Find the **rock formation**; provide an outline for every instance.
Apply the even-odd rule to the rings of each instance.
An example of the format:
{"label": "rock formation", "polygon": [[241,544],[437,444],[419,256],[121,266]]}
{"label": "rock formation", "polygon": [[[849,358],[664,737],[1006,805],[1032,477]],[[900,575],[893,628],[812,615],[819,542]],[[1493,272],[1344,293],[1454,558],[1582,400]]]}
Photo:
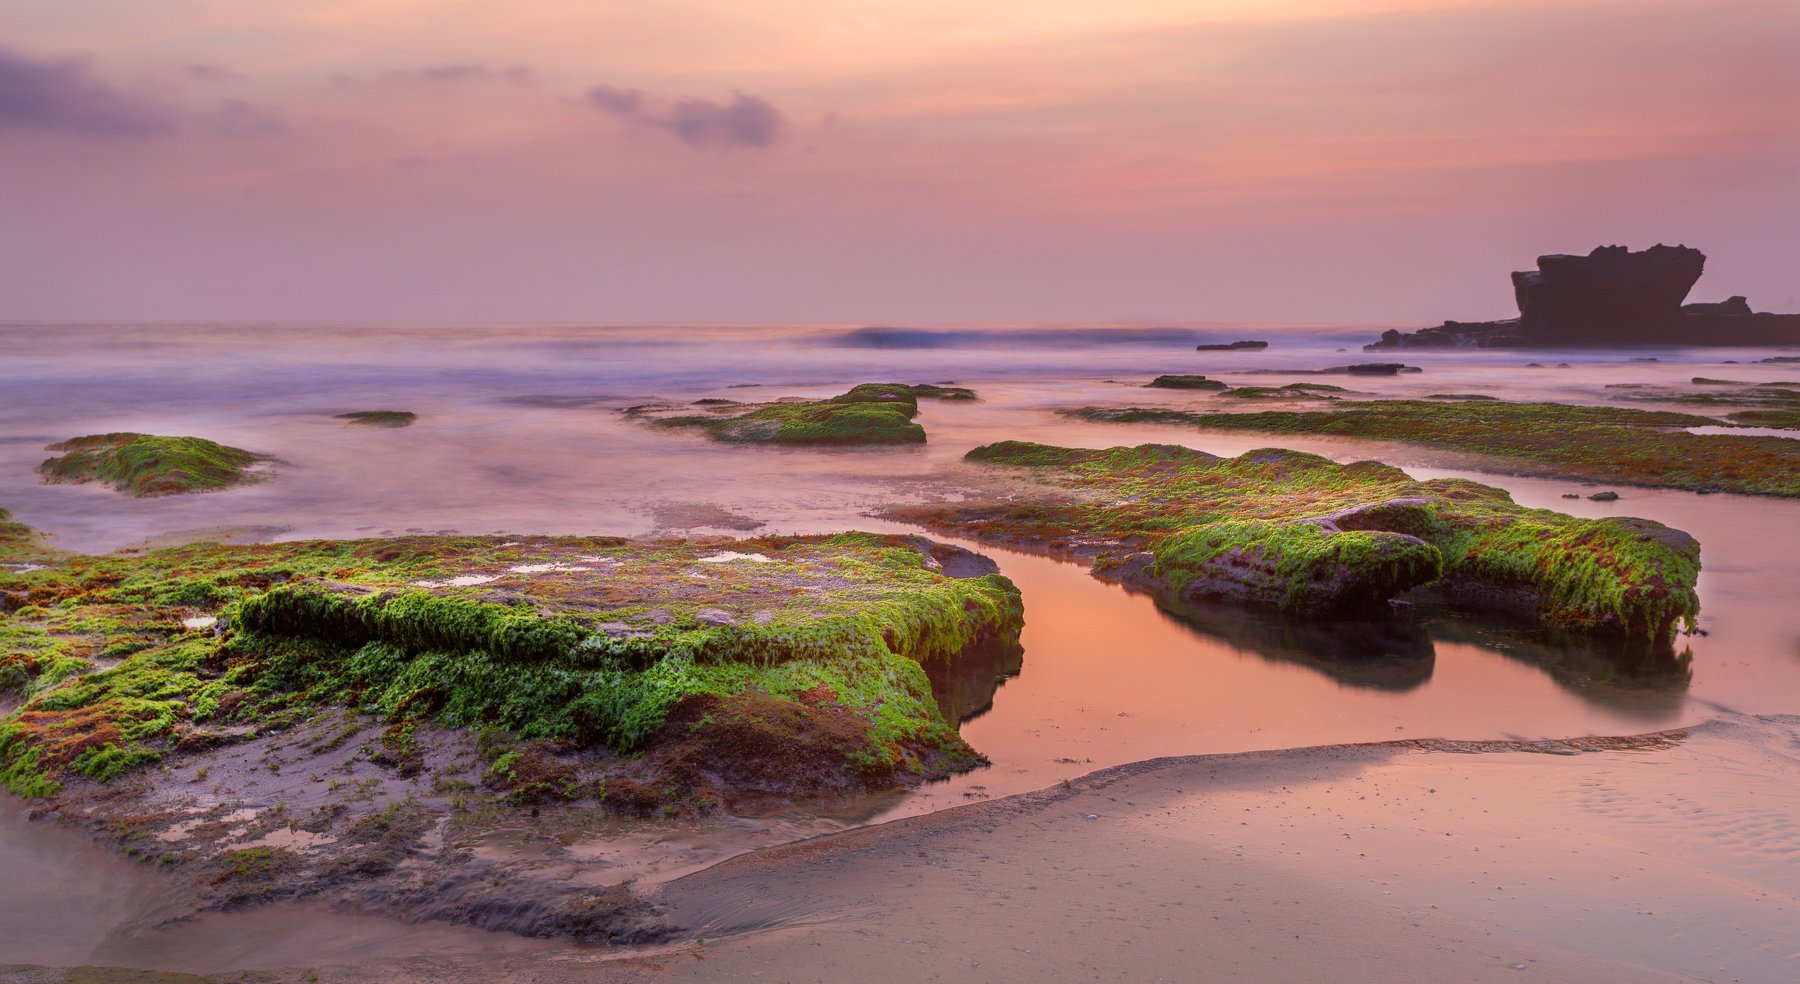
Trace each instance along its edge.
{"label": "rock formation", "polygon": [[1623,246],[1599,246],[1586,256],[1559,254],[1539,256],[1536,270],[1512,273],[1515,297],[1521,315],[1516,319],[1470,323],[1446,321],[1443,325],[1410,333],[1389,330],[1364,350],[1445,347],[1583,347],[1643,344],[1710,345],[1800,344],[1800,315],[1754,313],[1741,295],[1719,303],[1682,303],[1704,270],[1705,256],[1697,249],[1659,244],[1636,253]]}

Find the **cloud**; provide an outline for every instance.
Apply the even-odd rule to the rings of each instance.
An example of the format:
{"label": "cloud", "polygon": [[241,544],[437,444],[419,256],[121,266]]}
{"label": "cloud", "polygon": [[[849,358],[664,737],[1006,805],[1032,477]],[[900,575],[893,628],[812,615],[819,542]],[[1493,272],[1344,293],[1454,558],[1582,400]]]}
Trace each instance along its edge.
{"label": "cloud", "polygon": [[279,111],[237,99],[226,99],[211,113],[201,118],[202,125],[216,135],[228,137],[249,137],[270,135],[287,131],[286,120]]}
{"label": "cloud", "polygon": [[86,136],[119,137],[147,136],[166,131],[173,125],[173,114],[160,104],[111,87],[92,78],[80,60],[39,61],[0,49],[0,130],[16,127],[70,132]]}
{"label": "cloud", "polygon": [[603,85],[594,87],[588,91],[588,98],[591,104],[602,110],[626,117],[637,117],[641,114],[642,92],[634,89],[628,90]]}
{"label": "cloud", "polygon": [[193,79],[206,82],[225,82],[240,81],[246,77],[241,73],[219,65],[207,63],[197,63],[188,65],[185,70],[187,75]]}
{"label": "cloud", "polygon": [[664,129],[692,146],[733,146],[768,147],[786,131],[788,121],[776,106],[761,98],[737,90],[728,104],[693,98],[680,99],[663,114],[646,109],[644,96],[640,91],[601,85],[590,89],[587,94],[589,103],[599,110],[639,124]]}
{"label": "cloud", "polygon": [[333,84],[340,86],[355,86],[376,83],[392,83],[433,86],[446,86],[479,83],[526,84],[536,79],[536,71],[525,65],[498,66],[469,63],[448,63],[417,68],[395,69],[369,76],[339,75],[331,77]]}

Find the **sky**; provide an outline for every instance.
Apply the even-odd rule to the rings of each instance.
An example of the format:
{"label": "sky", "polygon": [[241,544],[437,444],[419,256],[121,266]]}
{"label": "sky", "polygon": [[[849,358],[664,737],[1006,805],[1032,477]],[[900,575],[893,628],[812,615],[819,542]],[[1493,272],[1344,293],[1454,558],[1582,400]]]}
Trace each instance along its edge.
{"label": "sky", "polygon": [[1693,300],[1745,294],[1759,311],[1800,307],[1800,0],[656,0],[0,0],[0,320],[794,322],[1208,322],[1429,323],[1513,315],[1509,274],[1544,253],[1681,242],[1710,256]]}

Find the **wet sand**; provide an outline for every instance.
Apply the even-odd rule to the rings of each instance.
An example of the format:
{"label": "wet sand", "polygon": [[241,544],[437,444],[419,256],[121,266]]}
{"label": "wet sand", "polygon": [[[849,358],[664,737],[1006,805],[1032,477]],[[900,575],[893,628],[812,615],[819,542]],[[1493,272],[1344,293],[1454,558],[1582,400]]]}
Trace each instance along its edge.
{"label": "wet sand", "polygon": [[[671,882],[651,895],[687,933],[679,943],[636,955],[548,943],[336,966],[266,968],[270,979],[620,981],[1060,980],[1277,981],[1793,981],[1800,966],[1800,791],[1783,780],[1800,758],[1800,717],[1737,718],[1633,739],[1556,742],[1399,742],[1161,759],[1109,769],[1052,788],[757,852]],[[0,980],[90,980],[11,968]],[[334,918],[293,909],[286,921]]]}

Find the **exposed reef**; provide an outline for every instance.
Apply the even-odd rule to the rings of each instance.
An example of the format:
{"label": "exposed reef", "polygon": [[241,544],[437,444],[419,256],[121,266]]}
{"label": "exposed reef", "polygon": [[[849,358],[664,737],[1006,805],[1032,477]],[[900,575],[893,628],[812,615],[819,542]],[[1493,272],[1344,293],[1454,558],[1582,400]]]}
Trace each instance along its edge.
{"label": "exposed reef", "polygon": [[63,453],[40,464],[37,469],[47,483],[80,483],[98,481],[128,495],[143,497],[218,491],[258,481],[263,477],[252,469],[273,458],[195,437],[170,437],[120,432],[80,437],[46,446],[46,450]]}
{"label": "exposed reef", "polygon": [[986,638],[1017,635],[1021,617],[1017,591],[982,558],[919,538],[847,534],[702,543],[562,537],[503,544],[496,538],[412,538],[227,546],[203,544],[131,555],[65,556],[3,573],[8,686],[25,704],[0,725],[0,776],[15,793],[46,796],[73,778],[108,780],[194,745],[230,741],[235,728],[276,729],[332,707],[365,709],[396,728],[427,720],[451,727],[497,728],[519,737],[625,753],[653,746],[671,712],[692,697],[730,705],[747,694],[822,708],[856,722],[863,738],[855,756],[835,761],[840,781],[882,784],[942,773],[975,757],[938,715],[921,663],[949,659]]}
{"label": "exposed reef", "polygon": [[1226,382],[1210,379],[1203,375],[1166,374],[1157,377],[1145,386],[1149,388],[1182,389],[1211,391],[1221,391],[1229,388]]}
{"label": "exposed reef", "polygon": [[1242,386],[1223,391],[1218,395],[1241,399],[1291,399],[1322,400],[1337,399],[1332,394],[1349,392],[1345,388],[1329,384],[1313,383],[1291,383],[1276,387],[1254,386]]}
{"label": "exposed reef", "polygon": [[1455,478],[1419,482],[1395,468],[1371,460],[1340,465],[1318,455],[1264,448],[1228,460],[1173,444],[1089,450],[1006,441],[969,452],[971,462],[1019,468],[1020,486],[1012,497],[895,508],[889,515],[933,528],[1094,562],[1094,572],[1182,604],[1207,600],[1307,617],[1380,618],[1389,614],[1389,602],[1427,584],[1462,607],[1516,613],[1544,626],[1667,649],[1677,628],[1691,627],[1698,611],[1699,544],[1683,532],[1641,519],[1587,520],[1519,506],[1502,490]]}
{"label": "exposed reef", "polygon": [[[55,553],[0,511],[0,783],[38,801],[33,811],[88,828],[142,859],[182,870],[196,906],[229,908],[294,897],[535,935],[641,942],[647,906],[627,892],[509,868],[506,858],[449,843],[503,828],[517,809],[550,822],[591,828],[603,814],[684,815],[720,809],[755,812],[806,798],[900,788],[981,764],[954,724],[990,699],[997,678],[1018,670],[1019,592],[985,557],[919,537],[864,534],[699,541],[568,537],[427,537],[231,546],[211,544],[97,557]],[[953,692],[934,693],[932,679],[954,683]]]}
{"label": "exposed reef", "polygon": [[409,426],[417,420],[417,414],[407,411],[379,410],[377,411],[360,411],[337,414],[336,419],[346,420],[348,424],[355,425],[388,428],[400,428]]}
{"label": "exposed reef", "polygon": [[1676,412],[1543,403],[1465,402],[1395,400],[1346,403],[1319,411],[1198,412],[1161,408],[1081,408],[1065,412],[1083,419],[1126,423],[1161,422],[1210,429],[1285,434],[1311,434],[1404,442],[1481,456],[1489,466],[1516,473],[1650,487],[1793,497],[1800,496],[1800,446],[1783,437],[1687,433],[1683,428],[1721,424],[1716,418]]}
{"label": "exposed reef", "polygon": [[1390,329],[1364,350],[1473,347],[1519,348],[1642,345],[1771,345],[1800,343],[1800,314],[1754,313],[1744,297],[1736,296],[1722,303],[1682,303],[1704,269],[1705,255],[1692,247],[1658,245],[1636,253],[1623,246],[1600,246],[1585,256],[1553,254],[1538,257],[1536,270],[1511,274],[1519,318],[1485,322],[1450,322],[1408,333]]}
{"label": "exposed reef", "polygon": [[728,401],[704,401],[706,414],[685,413],[666,405],[647,405],[628,408],[623,412],[657,426],[700,429],[714,440],[722,442],[809,445],[924,444],[926,430],[914,421],[920,397],[956,401],[976,400],[978,396],[971,389],[935,384],[865,383],[831,399],[747,404]]}
{"label": "exposed reef", "polygon": [[1268,348],[1269,344],[1267,341],[1255,340],[1241,340],[1228,343],[1204,343],[1196,345],[1196,351],[1258,351]]}
{"label": "exposed reef", "polygon": [[1265,369],[1245,370],[1245,374],[1266,375],[1396,375],[1403,373],[1421,373],[1423,368],[1397,363],[1360,363],[1312,370],[1280,369]]}

